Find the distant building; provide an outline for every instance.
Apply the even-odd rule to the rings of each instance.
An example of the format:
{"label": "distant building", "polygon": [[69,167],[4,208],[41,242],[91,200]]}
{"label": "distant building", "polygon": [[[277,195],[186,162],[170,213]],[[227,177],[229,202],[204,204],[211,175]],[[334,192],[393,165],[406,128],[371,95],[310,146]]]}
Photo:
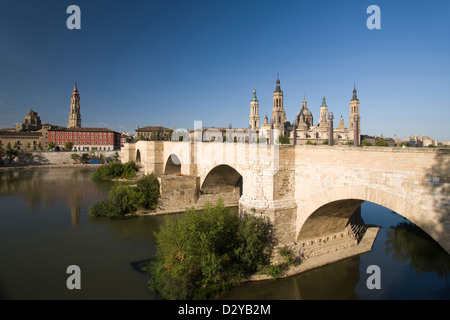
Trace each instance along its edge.
{"label": "distant building", "polygon": [[15,127],[15,131],[33,131],[41,129],[42,125],[41,124],[41,120],[37,112],[32,110],[30,106],[29,111],[25,118],[23,123],[16,124]]}
{"label": "distant building", "polygon": [[15,127],[11,129],[6,129],[0,130],[0,148],[6,149],[9,144],[12,148],[23,151],[47,150],[47,141],[48,129],[57,128],[58,126],[47,124],[42,125],[41,120],[36,111],[34,111],[30,108],[25,118],[23,123],[15,124]]}
{"label": "distant building", "polygon": [[141,128],[140,129],[138,125],[136,128],[136,139],[139,140],[160,141],[164,141],[171,140],[171,135],[174,130],[161,126],[148,126]]}
{"label": "distant building", "polygon": [[67,142],[72,142],[73,146],[72,150],[81,151],[87,151],[96,150],[107,151],[120,150],[121,146],[121,134],[106,128],[78,128],[75,127],[71,128],[64,128],[52,129],[48,131],[48,143],[53,142],[57,146],[63,149]]}
{"label": "distant building", "polygon": [[73,150],[81,151],[100,150],[120,150],[121,146],[121,134],[112,130],[104,128],[81,128],[80,96],[78,90],[76,82],[75,84],[71,98],[69,117],[69,125],[65,127],[58,126],[47,123],[42,125],[41,120],[37,112],[30,108],[25,118],[23,123],[15,125],[15,129],[6,129],[0,130],[0,145],[4,150],[8,145],[18,150],[47,150],[50,142],[63,149],[68,141],[73,143]]}
{"label": "distant building", "polygon": [[123,147],[125,143],[130,143],[134,141],[134,136],[131,134],[127,132],[122,132],[121,135],[121,146]]}
{"label": "distant building", "polygon": [[44,148],[42,136],[42,132],[32,131],[22,131],[18,132],[5,130],[0,130],[0,148],[5,150],[9,147],[13,149],[25,151],[30,150],[39,150],[39,142],[43,150]]}

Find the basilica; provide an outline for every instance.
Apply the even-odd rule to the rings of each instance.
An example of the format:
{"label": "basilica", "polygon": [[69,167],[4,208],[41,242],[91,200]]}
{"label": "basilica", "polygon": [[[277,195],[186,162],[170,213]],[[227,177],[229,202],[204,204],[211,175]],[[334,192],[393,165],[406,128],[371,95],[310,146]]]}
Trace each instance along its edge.
{"label": "basilica", "polygon": [[[313,114],[308,108],[306,98],[303,99],[301,107],[292,124],[287,118],[283,103],[283,92],[281,89],[279,77],[277,77],[275,89],[273,93],[273,102],[272,115],[270,121],[266,114],[264,121],[260,126],[259,106],[259,102],[257,98],[255,88],[250,104],[249,129],[257,132],[259,141],[263,140],[275,142],[281,142],[281,138],[289,143],[298,145],[307,144],[327,144],[332,137],[333,144],[350,144],[354,142],[355,133],[356,133],[359,145],[361,132],[360,125],[360,117],[359,102],[357,95],[356,88],[354,88],[350,106],[349,127],[345,126],[343,116],[341,115],[338,126],[333,126],[333,113],[328,111],[325,97],[323,97],[320,109],[320,117],[318,122],[314,123]],[[333,136],[331,137],[331,131]]]}

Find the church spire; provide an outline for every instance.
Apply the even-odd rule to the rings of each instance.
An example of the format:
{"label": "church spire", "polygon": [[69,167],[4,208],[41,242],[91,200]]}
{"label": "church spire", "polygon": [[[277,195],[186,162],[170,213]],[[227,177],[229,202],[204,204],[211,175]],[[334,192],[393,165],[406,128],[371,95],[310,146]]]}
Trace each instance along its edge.
{"label": "church spire", "polygon": [[277,76],[276,85],[275,92],[281,92],[280,84],[279,75],[278,73]]}
{"label": "church spire", "polygon": [[253,89],[253,94],[252,101],[258,101],[257,97],[256,96],[256,89]]}
{"label": "church spire", "polygon": [[354,83],[354,87],[352,100],[358,100],[357,95],[356,87]]}

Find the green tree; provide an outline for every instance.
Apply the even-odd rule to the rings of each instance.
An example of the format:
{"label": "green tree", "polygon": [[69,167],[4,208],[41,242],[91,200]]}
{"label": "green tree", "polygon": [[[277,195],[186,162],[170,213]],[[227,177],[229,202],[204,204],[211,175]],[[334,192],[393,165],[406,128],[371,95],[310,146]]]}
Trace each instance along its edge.
{"label": "green tree", "polygon": [[81,162],[85,164],[89,162],[89,154],[85,153],[83,153],[80,159]]}
{"label": "green tree", "polygon": [[89,210],[89,215],[93,217],[96,216],[117,217],[135,213],[138,209],[149,210],[157,208],[157,203],[159,196],[159,184],[155,175],[153,173],[145,176],[137,182],[137,186],[131,186],[122,182],[115,183],[110,190],[107,198],[92,205]]}
{"label": "green tree", "polygon": [[65,148],[67,150],[72,150],[73,146],[73,142],[69,141],[67,143],[66,141]]}
{"label": "green tree", "polygon": [[326,139],[322,142],[322,145],[328,145],[329,141],[330,140]]}
{"label": "green tree", "polygon": [[7,148],[7,150],[11,149],[11,144],[9,141],[6,148]]}
{"label": "green tree", "polygon": [[[137,204],[138,208],[141,208],[147,210],[153,210],[157,208],[157,203],[160,196],[159,183],[155,174],[151,173],[152,174],[146,175],[137,182],[137,186],[138,198]],[[137,167],[132,167],[134,174],[137,172],[133,169]],[[131,163],[134,164],[134,162]]]}
{"label": "green tree", "polygon": [[74,153],[75,154],[71,154],[71,159],[75,161],[75,163],[78,163],[80,160],[80,158],[78,154]]}
{"label": "green tree", "polygon": [[39,142],[38,145],[38,149],[42,151],[43,149],[41,142]]}
{"label": "green tree", "polygon": [[26,146],[27,149],[30,149],[31,148],[31,144],[29,141]]}
{"label": "green tree", "polygon": [[307,140],[306,145],[314,145],[314,143],[313,143],[309,140]]}
{"label": "green tree", "polygon": [[386,147],[388,146],[388,144],[385,140],[381,139],[379,141],[378,139],[375,143],[375,146],[379,146]]}
{"label": "green tree", "polygon": [[290,140],[289,136],[281,135],[279,135],[278,140],[280,144],[290,144]]}
{"label": "green tree", "polygon": [[7,149],[6,152],[6,156],[11,162],[18,154],[17,150],[11,149]]}
{"label": "green tree", "polygon": [[52,141],[48,143],[48,150],[50,150],[54,148],[55,148],[55,143]]}
{"label": "green tree", "polygon": [[368,140],[364,139],[361,143],[362,146],[372,146],[372,145]]}
{"label": "green tree", "polygon": [[148,286],[164,299],[202,299],[219,296],[228,288],[257,271],[260,266],[267,265],[269,260],[269,245],[270,241],[269,224],[264,220],[251,215],[243,214],[241,218],[223,205],[223,201],[219,201],[215,206],[207,204],[201,213],[193,209],[187,210],[181,218],[175,219],[166,218],[166,224],[155,236],[158,243],[158,249],[155,261],[149,267],[152,276]]}
{"label": "green tree", "polygon": [[3,159],[6,155],[6,153],[4,149],[0,146],[0,164],[4,163],[3,162]]}

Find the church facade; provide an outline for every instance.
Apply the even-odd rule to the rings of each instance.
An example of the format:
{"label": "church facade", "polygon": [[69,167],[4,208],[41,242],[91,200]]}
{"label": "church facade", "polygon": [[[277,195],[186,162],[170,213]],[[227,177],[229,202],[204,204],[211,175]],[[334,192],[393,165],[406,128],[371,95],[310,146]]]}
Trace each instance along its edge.
{"label": "church facade", "polygon": [[344,124],[344,120],[341,114],[338,126],[334,126],[334,116],[332,112],[329,112],[325,97],[323,97],[318,122],[314,123],[314,118],[312,112],[308,109],[305,97],[303,99],[301,108],[296,115],[293,124],[287,119],[283,101],[283,92],[281,88],[279,77],[277,77],[275,89],[273,93],[273,101],[272,116],[270,121],[266,115],[263,125],[259,126],[259,102],[256,96],[256,90],[253,90],[253,94],[250,105],[249,129],[256,131],[259,142],[264,141],[271,143],[279,143],[282,136],[286,142],[286,137],[289,137],[289,143],[298,145],[309,144],[328,144],[331,138],[334,145],[341,144],[353,144],[355,141],[355,134],[356,132],[357,143],[360,144],[360,117],[359,100],[357,96],[356,88],[354,88],[350,105],[349,128]]}

